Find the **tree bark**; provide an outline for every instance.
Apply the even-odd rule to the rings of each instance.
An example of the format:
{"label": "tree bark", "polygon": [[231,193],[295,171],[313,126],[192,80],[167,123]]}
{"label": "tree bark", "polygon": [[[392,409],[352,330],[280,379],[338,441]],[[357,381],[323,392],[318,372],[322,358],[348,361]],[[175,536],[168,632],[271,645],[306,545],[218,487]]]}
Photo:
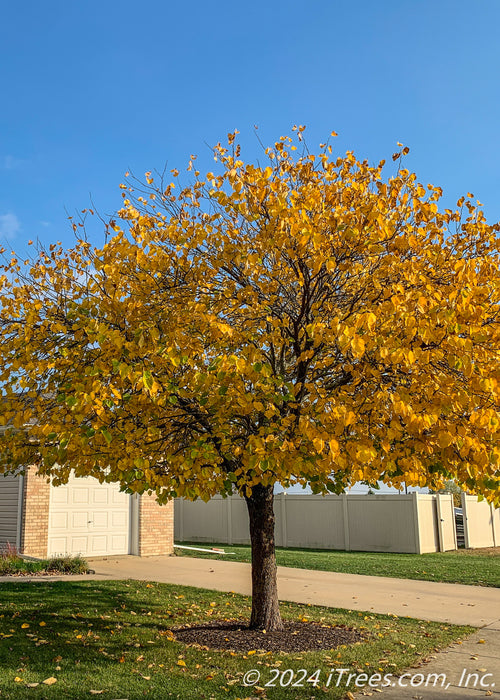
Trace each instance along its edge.
{"label": "tree bark", "polygon": [[273,486],[266,486],[258,485],[253,487],[251,496],[245,497],[249,515],[252,558],[252,608],[250,628],[271,631],[283,630],[283,625],[280,615],[277,585],[277,571],[275,553],[274,527],[275,523],[273,504]]}

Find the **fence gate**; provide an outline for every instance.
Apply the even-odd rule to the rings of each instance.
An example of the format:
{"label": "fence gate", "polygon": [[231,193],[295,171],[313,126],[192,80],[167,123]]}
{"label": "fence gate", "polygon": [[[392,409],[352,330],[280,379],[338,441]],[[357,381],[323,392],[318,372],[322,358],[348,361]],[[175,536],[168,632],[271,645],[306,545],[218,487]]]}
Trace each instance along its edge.
{"label": "fence gate", "polygon": [[453,496],[450,494],[438,494],[436,497],[437,521],[439,537],[439,551],[448,551],[457,549],[457,542],[455,521]]}

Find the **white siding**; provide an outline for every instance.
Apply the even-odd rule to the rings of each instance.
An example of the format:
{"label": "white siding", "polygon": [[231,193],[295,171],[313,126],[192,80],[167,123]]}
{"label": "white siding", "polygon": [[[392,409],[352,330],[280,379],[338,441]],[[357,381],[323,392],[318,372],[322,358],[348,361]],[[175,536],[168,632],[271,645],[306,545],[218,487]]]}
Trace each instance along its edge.
{"label": "white siding", "polygon": [[8,543],[14,546],[18,544],[17,540],[18,528],[20,488],[22,481],[20,477],[9,475],[0,475],[0,548]]}

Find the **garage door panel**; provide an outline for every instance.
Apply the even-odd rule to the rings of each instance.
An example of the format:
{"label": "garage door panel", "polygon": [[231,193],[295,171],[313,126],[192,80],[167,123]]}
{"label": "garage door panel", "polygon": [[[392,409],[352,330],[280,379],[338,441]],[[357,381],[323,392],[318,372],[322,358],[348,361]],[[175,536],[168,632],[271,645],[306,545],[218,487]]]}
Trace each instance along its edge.
{"label": "garage door panel", "polygon": [[49,554],[80,554],[84,556],[115,554],[127,554],[129,550],[129,539],[130,497],[126,494],[119,492],[117,484],[102,484],[90,477],[72,478],[66,485],[52,488],[50,508],[49,545]]}
{"label": "garage door panel", "polygon": [[123,528],[126,526],[128,518],[127,517],[127,513],[123,512],[113,511],[111,513],[111,528]]}
{"label": "garage door panel", "polygon": [[52,512],[50,519],[50,528],[53,530],[66,530],[68,527],[68,513],[56,512]]}
{"label": "garage door panel", "polygon": [[87,530],[88,522],[90,518],[88,512],[84,511],[76,511],[78,512],[71,513],[70,516],[71,529],[83,529]]}
{"label": "garage door panel", "polygon": [[51,541],[52,548],[49,553],[49,557],[56,554],[66,554],[66,545],[67,547],[66,537],[62,537],[58,538],[54,536]]}
{"label": "garage door panel", "polygon": [[69,494],[68,490],[67,490],[62,487],[52,488],[51,499],[53,504],[63,505],[68,503]]}
{"label": "garage door panel", "polygon": [[126,546],[126,539],[124,535],[113,535],[111,536],[112,542],[112,548],[115,549],[121,549]]}
{"label": "garage door panel", "polygon": [[70,553],[81,554],[87,551],[88,545],[88,536],[83,536],[79,537],[71,536],[70,543],[71,549]]}
{"label": "garage door panel", "polygon": [[100,511],[94,511],[92,514],[92,523],[93,529],[104,529],[108,528],[109,522],[109,516],[108,512]]}
{"label": "garage door panel", "polygon": [[107,553],[108,545],[108,537],[105,535],[91,535],[91,546],[93,554],[100,553]]}
{"label": "garage door panel", "polygon": [[123,505],[129,503],[130,497],[129,495],[123,492],[114,489],[111,493],[112,504],[117,505]]}
{"label": "garage door panel", "polygon": [[109,489],[104,484],[102,488],[98,490],[94,489],[92,492],[92,503],[99,505],[107,505],[109,500]]}
{"label": "garage door panel", "polygon": [[[90,504],[89,493],[89,488],[73,487],[72,500],[71,498],[73,504]],[[71,484],[70,487],[71,489]]]}

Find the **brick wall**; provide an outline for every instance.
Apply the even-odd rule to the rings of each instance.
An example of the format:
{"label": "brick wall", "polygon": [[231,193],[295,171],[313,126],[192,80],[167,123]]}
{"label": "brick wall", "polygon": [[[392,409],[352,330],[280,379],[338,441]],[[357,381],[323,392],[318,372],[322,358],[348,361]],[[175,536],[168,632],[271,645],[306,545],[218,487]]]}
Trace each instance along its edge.
{"label": "brick wall", "polygon": [[50,484],[46,479],[37,475],[35,466],[31,466],[26,471],[24,479],[24,487],[22,513],[21,552],[30,556],[43,558],[47,556],[49,515]]}
{"label": "brick wall", "polygon": [[173,553],[174,509],[174,504],[173,500],[164,505],[159,506],[154,495],[143,494],[140,498],[139,503],[139,556],[169,555]]}

